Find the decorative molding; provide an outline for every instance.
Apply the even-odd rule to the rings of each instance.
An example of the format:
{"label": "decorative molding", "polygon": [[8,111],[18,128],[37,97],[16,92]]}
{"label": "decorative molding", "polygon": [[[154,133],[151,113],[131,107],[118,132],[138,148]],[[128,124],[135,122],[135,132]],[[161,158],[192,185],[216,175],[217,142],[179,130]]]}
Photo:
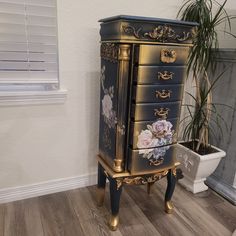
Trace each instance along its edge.
{"label": "decorative molding", "polygon": [[67,90],[53,90],[51,91],[1,91],[0,94],[0,106],[5,106],[26,105],[30,105],[49,104],[53,104],[64,103],[66,99],[67,95]]}
{"label": "decorative molding", "polygon": [[118,60],[118,53],[119,49],[117,44],[111,43],[102,43],[100,49],[100,55],[102,59],[107,60],[111,62],[116,63]]}
{"label": "decorative molding", "polygon": [[234,48],[230,48],[226,49],[222,48],[221,50],[220,48],[218,52],[216,52],[216,60],[219,62],[227,62],[236,63],[236,49]]}
{"label": "decorative molding", "polygon": [[233,204],[236,205],[236,188],[226,183],[217,177],[213,175],[212,175],[208,177],[205,183],[211,188],[218,193],[228,200]]}
{"label": "decorative molding", "polygon": [[194,27],[188,32],[183,31],[179,34],[177,34],[173,28],[171,26],[167,25],[160,25],[155,27],[150,31],[142,33],[142,27],[136,28],[134,26],[130,25],[124,25],[123,28],[124,33],[131,35],[138,39],[150,39],[158,41],[163,43],[166,42],[172,41],[183,42],[187,40],[191,40],[195,38],[196,36],[196,27]]}
{"label": "decorative molding", "polygon": [[97,173],[93,173],[88,175],[83,175],[72,177],[53,180],[42,182],[35,184],[27,185],[23,186],[6,188],[0,189],[0,203],[5,203],[24,199],[55,193],[69,190],[88,186],[96,184]]}
{"label": "decorative molding", "polygon": [[117,189],[119,189],[123,184],[132,185],[143,185],[149,183],[153,183],[159,180],[168,174],[169,170],[168,169],[153,175],[142,176],[128,177],[122,178],[118,178],[116,179],[117,185]]}

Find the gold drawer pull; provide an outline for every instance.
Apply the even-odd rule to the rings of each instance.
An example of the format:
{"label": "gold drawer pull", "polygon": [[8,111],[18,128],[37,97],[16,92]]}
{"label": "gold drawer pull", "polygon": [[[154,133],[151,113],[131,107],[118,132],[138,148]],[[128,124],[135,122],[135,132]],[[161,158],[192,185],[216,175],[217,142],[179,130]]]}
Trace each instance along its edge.
{"label": "gold drawer pull", "polygon": [[173,77],[174,73],[172,72],[164,71],[163,73],[159,72],[158,73],[158,79],[161,80],[168,80],[173,79]]}
{"label": "gold drawer pull", "polygon": [[157,108],[159,109],[154,109],[154,115],[160,118],[165,119],[166,119],[170,110],[169,108]]}
{"label": "gold drawer pull", "polygon": [[175,62],[177,58],[177,54],[175,50],[167,49],[162,49],[161,52],[161,61],[164,63],[173,63]]}
{"label": "gold drawer pull", "polygon": [[159,160],[153,159],[149,159],[149,165],[151,166],[154,165],[152,166],[157,166],[161,165],[164,161],[164,159],[162,156]]}
{"label": "gold drawer pull", "polygon": [[166,90],[164,89],[160,91],[156,91],[156,98],[164,99],[172,97],[171,96],[172,91],[170,90]]}

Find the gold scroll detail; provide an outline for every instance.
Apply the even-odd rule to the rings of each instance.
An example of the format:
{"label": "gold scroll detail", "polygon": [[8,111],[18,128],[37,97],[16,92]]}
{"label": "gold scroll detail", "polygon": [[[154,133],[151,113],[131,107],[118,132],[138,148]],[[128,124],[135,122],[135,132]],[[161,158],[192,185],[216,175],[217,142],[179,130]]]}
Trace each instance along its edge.
{"label": "gold scroll detail", "polygon": [[111,150],[111,146],[112,146],[110,135],[110,131],[107,125],[106,124],[104,128],[103,139],[104,147],[110,150]]}
{"label": "gold scroll detail", "polygon": [[187,40],[193,40],[196,36],[197,32],[196,27],[192,28],[190,32],[186,32],[184,31],[180,33],[177,33],[171,26],[167,25],[160,25],[155,27],[150,31],[142,33],[142,28],[140,27],[136,29],[134,26],[130,25],[125,25],[124,27],[123,25],[123,30],[126,34],[131,35],[138,39],[143,39],[147,38],[155,40],[161,42],[175,41],[179,42],[183,42]]}
{"label": "gold scroll detail", "polygon": [[162,164],[163,164],[164,160],[164,159],[162,156],[161,158],[157,160],[155,159],[149,159],[149,165],[158,166]]}
{"label": "gold scroll detail", "polygon": [[160,91],[157,90],[156,93],[156,98],[164,99],[172,97],[171,96],[172,91],[170,90],[166,90],[164,89]]}
{"label": "gold scroll detail", "polygon": [[111,43],[102,43],[100,49],[100,54],[101,58],[109,61],[114,63],[118,62],[118,53],[119,49],[117,44]]}
{"label": "gold scroll detail", "polygon": [[175,50],[167,49],[162,49],[161,52],[161,61],[164,63],[173,63],[175,62],[177,58],[177,54]]}
{"label": "gold scroll detail", "polygon": [[170,110],[169,108],[165,108],[161,107],[162,108],[154,109],[154,115],[158,117],[159,118],[166,119]]}
{"label": "gold scroll detail", "polygon": [[158,79],[161,80],[169,80],[173,79],[173,77],[174,73],[172,72],[165,71],[162,73],[163,72],[158,72]]}
{"label": "gold scroll detail", "polygon": [[169,170],[165,170],[163,171],[150,176],[140,176],[132,177],[118,178],[116,179],[117,185],[117,189],[119,189],[123,184],[132,185],[143,185],[149,183],[153,183],[159,180],[165,176],[167,175]]}

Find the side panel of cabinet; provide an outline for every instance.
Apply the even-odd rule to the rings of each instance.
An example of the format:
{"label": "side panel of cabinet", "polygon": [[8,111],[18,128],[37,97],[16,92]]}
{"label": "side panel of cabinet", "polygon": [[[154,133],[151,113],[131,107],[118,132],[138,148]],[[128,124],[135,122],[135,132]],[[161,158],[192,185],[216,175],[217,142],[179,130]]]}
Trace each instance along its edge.
{"label": "side panel of cabinet", "polygon": [[99,150],[100,156],[102,156],[109,165],[113,166],[113,161],[116,156],[116,127],[117,123],[118,91],[118,77],[117,79],[118,62],[112,61],[102,58],[101,60],[100,89],[100,114],[99,137]]}
{"label": "side panel of cabinet", "polygon": [[127,126],[128,96],[130,61],[130,44],[101,43],[101,79],[100,112],[100,121],[99,146],[100,154],[115,172],[123,172],[125,165],[125,156],[127,136]]}

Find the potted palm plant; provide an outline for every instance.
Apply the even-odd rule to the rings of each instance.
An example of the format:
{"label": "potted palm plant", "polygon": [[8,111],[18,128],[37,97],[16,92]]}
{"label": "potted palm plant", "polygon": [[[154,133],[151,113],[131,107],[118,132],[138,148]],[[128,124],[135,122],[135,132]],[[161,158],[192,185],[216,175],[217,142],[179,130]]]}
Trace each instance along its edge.
{"label": "potted palm plant", "polygon": [[[191,97],[193,104],[183,104],[186,107],[187,113],[183,120],[185,123],[182,134],[184,140],[177,145],[177,158],[180,162],[184,177],[179,182],[192,192],[195,193],[203,191],[209,188],[203,183],[206,179],[217,167],[222,157],[226,155],[224,151],[214,146],[209,144],[209,137],[214,136],[214,128],[221,130],[221,125],[225,123],[222,117],[217,110],[218,105],[223,105],[214,103],[212,99],[212,92],[218,80],[224,76],[224,71],[213,80],[209,78],[209,74],[212,74],[216,66],[216,55],[219,48],[218,37],[216,27],[223,23],[228,26],[229,30],[228,34],[233,35],[230,33],[231,27],[231,20],[236,17],[228,15],[225,9],[226,0],[221,4],[214,0],[186,0],[183,4],[178,13],[182,20],[198,22],[199,24],[197,35],[195,39],[194,44],[189,57],[187,68],[187,73],[192,75],[195,86],[195,94],[189,93],[186,94]],[[216,11],[214,7],[217,7]]]}

